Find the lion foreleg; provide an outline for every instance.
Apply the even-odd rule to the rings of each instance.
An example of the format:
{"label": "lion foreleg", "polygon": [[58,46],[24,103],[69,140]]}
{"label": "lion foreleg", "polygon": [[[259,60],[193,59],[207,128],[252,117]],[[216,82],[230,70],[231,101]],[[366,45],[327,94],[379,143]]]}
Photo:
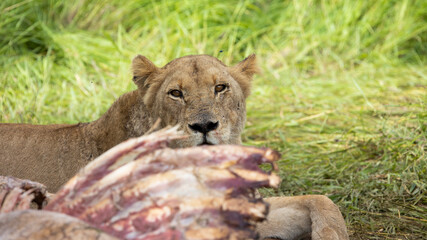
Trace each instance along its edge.
{"label": "lion foreleg", "polygon": [[281,239],[285,240],[292,239],[311,239],[315,240],[336,239],[348,239],[345,222],[337,206],[327,197],[319,195],[306,195],[308,196],[284,197],[279,197],[267,198],[264,200],[270,203],[270,212],[266,221],[258,225],[257,229],[260,234],[261,239]]}

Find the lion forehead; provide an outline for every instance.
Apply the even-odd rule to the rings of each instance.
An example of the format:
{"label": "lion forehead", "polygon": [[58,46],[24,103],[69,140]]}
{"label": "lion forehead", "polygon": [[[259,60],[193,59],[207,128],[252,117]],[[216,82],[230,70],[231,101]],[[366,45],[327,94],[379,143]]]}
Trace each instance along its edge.
{"label": "lion forehead", "polygon": [[205,69],[198,69],[196,73],[195,68],[186,68],[174,70],[167,74],[165,76],[164,86],[168,88],[174,88],[189,89],[193,88],[200,89],[204,87],[210,87],[221,82],[227,82],[232,80],[231,75],[227,72],[225,68],[221,68],[214,66],[210,66]]}

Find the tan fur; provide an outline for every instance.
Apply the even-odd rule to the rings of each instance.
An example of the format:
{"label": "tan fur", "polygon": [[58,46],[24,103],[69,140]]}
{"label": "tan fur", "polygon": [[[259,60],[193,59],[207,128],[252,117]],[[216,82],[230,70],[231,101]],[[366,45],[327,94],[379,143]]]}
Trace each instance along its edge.
{"label": "tan fur", "polygon": [[[180,124],[182,130],[190,137],[185,140],[172,143],[176,147],[200,145],[204,140],[203,134],[188,127],[193,124],[207,121],[218,122],[218,128],[205,134],[209,144],[241,144],[240,134],[243,129],[246,115],[245,100],[250,93],[251,77],[258,72],[255,55],[252,55],[233,67],[227,67],[217,59],[206,55],[185,56],[174,60],[162,68],[157,67],[145,57],[137,55],[132,64],[134,80],[139,89],[120,97],[102,117],[94,122],[71,125],[56,125],[40,126],[21,124],[0,124],[0,175],[8,175],[40,182],[48,186],[49,191],[55,191],[81,168],[90,161],[110,148],[131,137],[139,136],[147,132],[158,118],[162,119],[160,126]],[[259,225],[257,229],[263,239],[348,239],[345,223],[337,206],[325,196],[278,197],[265,199],[272,205],[267,221]],[[228,89],[215,95],[214,87],[219,84],[227,84]],[[174,98],[168,93],[174,89],[182,91],[183,98]],[[19,218],[10,221],[23,229],[27,226]],[[36,215],[23,218],[27,221],[40,222]]]}
{"label": "tan fur", "polygon": [[292,240],[301,239],[324,240],[348,240],[348,236],[345,222],[338,207],[326,196],[318,195],[305,195],[307,196],[284,197],[275,197],[263,199],[270,203],[270,212],[266,221],[257,226],[257,230],[260,234],[261,239],[273,239]]}

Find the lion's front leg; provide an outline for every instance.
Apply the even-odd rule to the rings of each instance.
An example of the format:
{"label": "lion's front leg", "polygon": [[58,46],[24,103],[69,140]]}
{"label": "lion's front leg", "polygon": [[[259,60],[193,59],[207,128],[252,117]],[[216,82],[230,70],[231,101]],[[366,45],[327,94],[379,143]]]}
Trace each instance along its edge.
{"label": "lion's front leg", "polygon": [[344,240],[349,239],[348,236],[345,222],[338,207],[326,196],[318,195],[305,195],[307,196],[283,197],[276,197],[268,198],[264,199],[271,204],[270,208],[270,212],[266,221],[258,225],[257,229],[260,234],[261,239],[300,239],[327,240],[331,239]]}

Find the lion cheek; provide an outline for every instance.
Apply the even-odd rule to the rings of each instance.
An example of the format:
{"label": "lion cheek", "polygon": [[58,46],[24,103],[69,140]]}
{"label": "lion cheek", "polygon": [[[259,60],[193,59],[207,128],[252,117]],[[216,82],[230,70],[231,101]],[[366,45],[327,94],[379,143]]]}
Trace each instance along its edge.
{"label": "lion cheek", "polygon": [[173,106],[169,107],[164,107],[155,105],[152,109],[152,110],[151,114],[152,118],[161,118],[163,127],[168,126],[174,126],[179,124],[184,126],[181,126],[181,129],[185,130],[185,127],[183,123],[185,123],[185,117],[184,117],[180,107]]}

